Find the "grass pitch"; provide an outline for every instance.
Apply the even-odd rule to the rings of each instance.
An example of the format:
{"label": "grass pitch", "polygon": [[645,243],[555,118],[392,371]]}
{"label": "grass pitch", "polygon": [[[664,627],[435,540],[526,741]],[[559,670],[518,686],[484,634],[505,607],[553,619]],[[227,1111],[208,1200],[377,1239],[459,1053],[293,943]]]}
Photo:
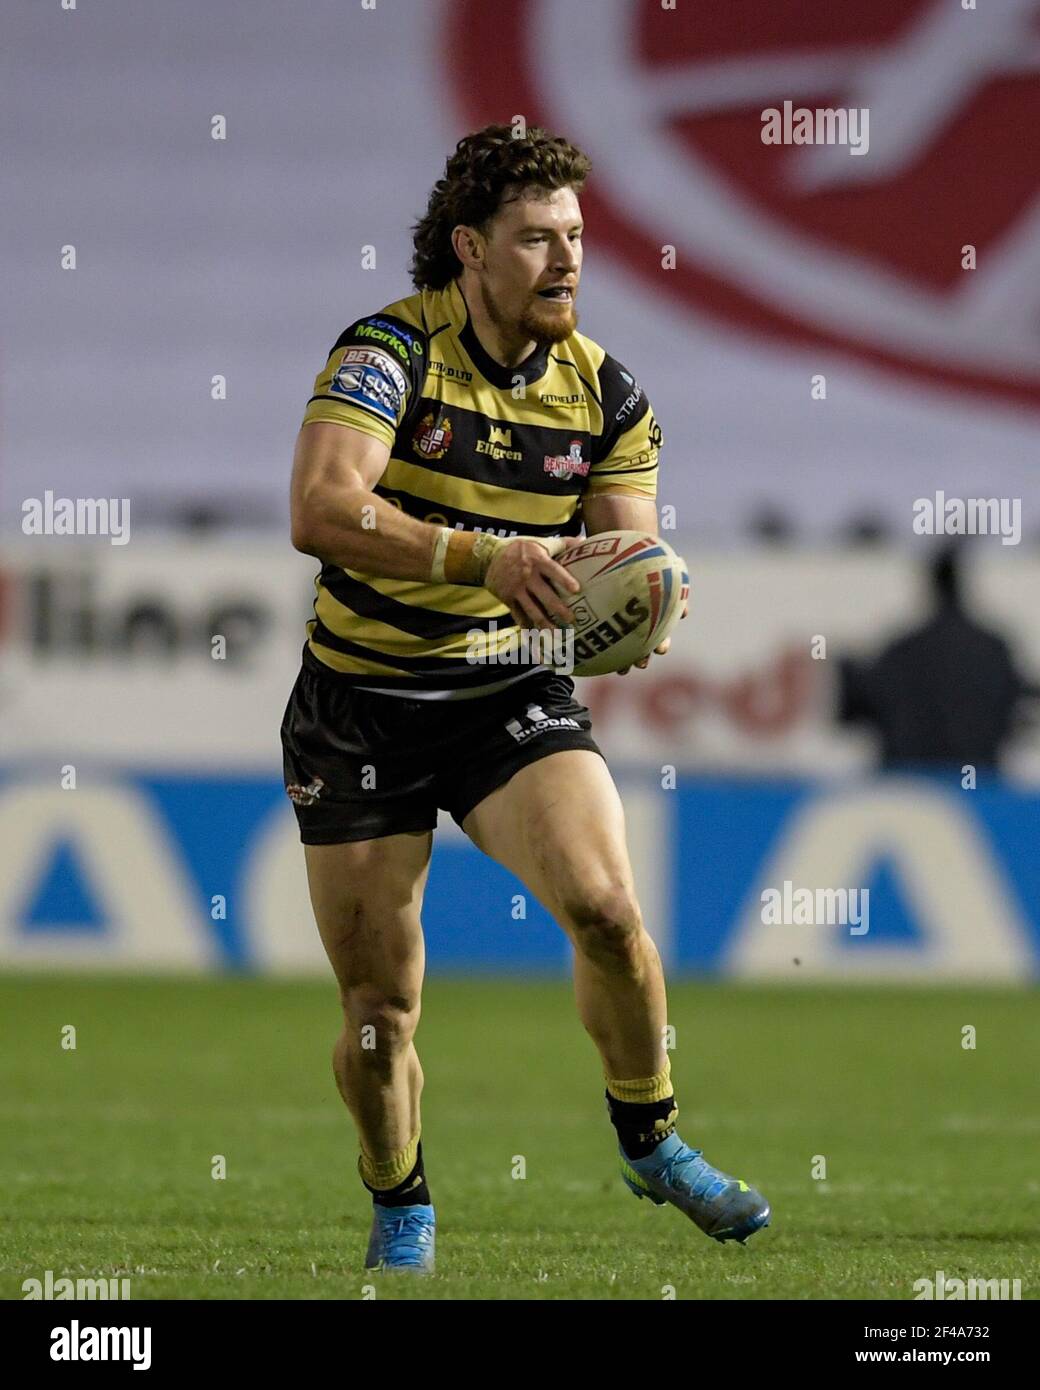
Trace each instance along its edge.
{"label": "grass pitch", "polygon": [[[743,1248],[711,1242],[676,1210],[636,1201],[621,1185],[596,1053],[577,1020],[569,983],[428,980],[417,1043],[425,1072],[423,1151],[438,1217],[438,1273],[425,1281],[362,1272],[371,1206],[357,1176],[355,1133],[332,1080],[330,1054],[339,1024],[335,986],[321,983],[8,976],[0,980],[0,1186],[3,1192],[0,1298],[19,1299],[27,1277],[129,1277],[132,1299],[358,1299],[373,1282],[381,1299],[662,1299],[671,1285],[677,1299],[909,1299],[922,1276],[1020,1278],[1024,1299],[1040,1290],[1040,1120],[1036,1073],[1040,1024],[1035,993],[994,990],[783,990],[672,982],[669,989],[680,1132],[715,1164],[759,1186],[773,1203],[773,1223]],[[76,1050],[61,1049],[61,1029],[76,1026]],[[961,1047],[965,1024],[977,1029],[976,1050]],[[211,1177],[216,1154],[226,1159],[226,1179]],[[817,1155],[826,1160],[826,1181],[811,1176]]]}

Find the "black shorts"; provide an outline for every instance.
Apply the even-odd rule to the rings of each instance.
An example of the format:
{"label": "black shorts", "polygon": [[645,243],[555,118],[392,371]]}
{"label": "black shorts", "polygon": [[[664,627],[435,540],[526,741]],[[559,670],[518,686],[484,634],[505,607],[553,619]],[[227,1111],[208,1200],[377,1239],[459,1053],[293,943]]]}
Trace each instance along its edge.
{"label": "black shorts", "polygon": [[335,673],[315,669],[318,662],[305,660],[290,697],[281,728],[286,788],[294,806],[304,844],[331,844],[436,828],[438,807],[447,810],[458,824],[482,800],[524,766],[561,750],[586,749],[601,753],[591,735],[589,711],[573,697],[573,680],[553,672],[536,672],[493,694],[460,700],[418,700],[361,690]]}

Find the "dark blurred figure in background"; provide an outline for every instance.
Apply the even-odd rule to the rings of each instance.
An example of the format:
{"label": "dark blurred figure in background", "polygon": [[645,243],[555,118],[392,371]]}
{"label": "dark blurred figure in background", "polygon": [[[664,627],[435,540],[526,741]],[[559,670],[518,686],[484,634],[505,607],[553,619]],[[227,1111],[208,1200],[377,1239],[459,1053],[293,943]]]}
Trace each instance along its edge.
{"label": "dark blurred figure in background", "polygon": [[889,769],[911,765],[997,770],[1004,747],[1024,722],[1020,711],[1023,700],[1040,696],[1040,688],[1022,679],[1005,638],[975,621],[963,608],[961,578],[963,547],[953,543],[940,550],[930,565],[929,579],[935,602],[934,613],[925,623],[893,639],[873,661],[840,660],[838,720],[873,727],[881,738],[881,767]]}

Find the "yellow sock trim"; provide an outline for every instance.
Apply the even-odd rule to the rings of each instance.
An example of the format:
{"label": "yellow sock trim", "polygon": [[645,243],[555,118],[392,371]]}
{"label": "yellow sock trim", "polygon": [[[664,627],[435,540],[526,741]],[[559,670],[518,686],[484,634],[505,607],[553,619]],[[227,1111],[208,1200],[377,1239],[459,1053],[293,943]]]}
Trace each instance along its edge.
{"label": "yellow sock trim", "polygon": [[670,1076],[670,1059],[666,1058],[665,1068],[654,1076],[648,1078],[632,1079],[606,1079],[607,1091],[617,1100],[634,1103],[650,1103],[668,1099],[674,1094]]}
{"label": "yellow sock trim", "polygon": [[358,1161],[358,1169],[362,1179],[372,1187],[381,1190],[388,1190],[398,1185],[408,1176],[416,1162],[420,1131],[409,1143],[406,1147],[387,1160],[375,1161],[362,1151]]}

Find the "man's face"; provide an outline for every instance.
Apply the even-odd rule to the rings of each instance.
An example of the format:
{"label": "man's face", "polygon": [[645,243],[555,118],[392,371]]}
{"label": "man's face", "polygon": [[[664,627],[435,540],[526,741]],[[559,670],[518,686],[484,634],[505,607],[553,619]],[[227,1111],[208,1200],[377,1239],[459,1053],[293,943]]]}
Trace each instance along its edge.
{"label": "man's face", "polygon": [[538,342],[559,342],[577,327],[575,303],[582,261],[582,222],[579,204],[574,190],[568,187],[553,191],[535,190],[504,203],[489,225],[485,245],[485,270],[480,283],[484,305],[492,321],[509,333],[520,333]]}

